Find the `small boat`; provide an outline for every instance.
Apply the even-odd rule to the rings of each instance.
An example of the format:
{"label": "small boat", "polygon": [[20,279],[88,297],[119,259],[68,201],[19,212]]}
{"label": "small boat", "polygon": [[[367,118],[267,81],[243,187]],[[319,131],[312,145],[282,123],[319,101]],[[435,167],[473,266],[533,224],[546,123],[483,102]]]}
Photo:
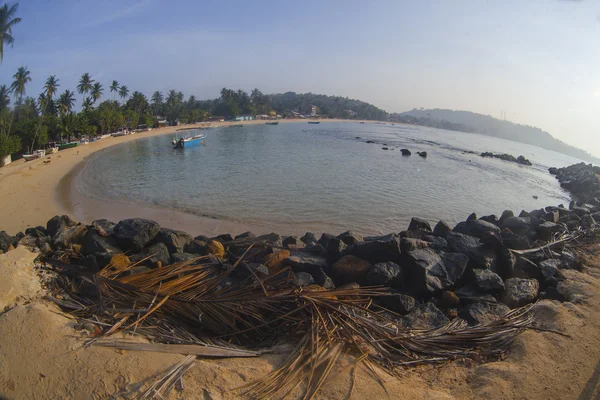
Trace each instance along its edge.
{"label": "small boat", "polygon": [[234,125],[229,125],[228,128],[241,127],[243,127],[243,124],[238,124]]}
{"label": "small boat", "polygon": [[279,123],[279,121],[274,121],[276,122],[266,122],[265,125],[278,125]]}
{"label": "small boat", "polygon": [[23,154],[23,158],[24,158],[26,162],[29,161],[31,161],[39,158],[43,158],[45,155],[45,150],[37,150],[30,154]]}
{"label": "small boat", "polygon": [[81,141],[80,139],[80,144],[82,145],[89,144],[90,142],[90,140],[86,139],[82,139]]}
{"label": "small boat", "polygon": [[51,142],[47,145],[49,146],[47,150],[46,148],[46,154],[52,154],[57,153],[59,149],[58,148],[55,142]]}
{"label": "small boat", "polygon": [[206,138],[206,135],[202,134],[201,134],[190,137],[184,138],[178,138],[180,139],[175,138],[173,139],[172,144],[174,149],[183,149],[187,143],[187,145],[189,145],[199,143]]}
{"label": "small boat", "polygon": [[308,121],[309,124],[320,124],[320,121]]}
{"label": "small boat", "polygon": [[71,142],[67,143],[59,144],[57,146],[59,151],[61,150],[65,150],[65,149],[77,147],[79,144],[79,142]]}

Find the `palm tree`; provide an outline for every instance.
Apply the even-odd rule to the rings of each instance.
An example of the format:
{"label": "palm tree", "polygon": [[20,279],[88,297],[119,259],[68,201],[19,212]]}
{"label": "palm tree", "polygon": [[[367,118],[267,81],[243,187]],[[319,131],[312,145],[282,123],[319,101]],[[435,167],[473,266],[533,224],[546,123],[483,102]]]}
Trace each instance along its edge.
{"label": "palm tree", "polygon": [[92,103],[94,103],[98,101],[101,97],[103,93],[103,89],[102,85],[99,82],[95,82],[91,90],[91,97]]}
{"label": "palm tree", "polygon": [[77,89],[80,94],[87,94],[92,88],[92,84],[94,81],[89,73],[84,73],[80,79],[78,86],[77,84]]}
{"label": "palm tree", "polygon": [[10,95],[10,90],[5,86],[7,85],[1,85],[0,88],[0,112],[4,111],[9,106],[10,102],[10,98],[9,93]]}
{"label": "palm tree", "polygon": [[126,99],[127,98],[129,94],[129,88],[128,90],[127,86],[121,86],[119,90],[119,96],[124,99]]}
{"label": "palm tree", "polygon": [[82,103],[82,108],[83,112],[89,112],[93,107],[94,102],[93,101],[90,97],[86,97]]}
{"label": "palm tree", "polygon": [[71,91],[67,89],[65,92],[61,94],[58,100],[59,110],[61,114],[62,115],[71,114],[72,109],[74,105],[75,101],[74,93]]}
{"label": "palm tree", "polygon": [[55,94],[56,94],[57,90],[60,85],[58,84],[58,80],[55,75],[50,75],[47,79],[44,86],[45,94],[47,98],[48,99],[52,99]]}
{"label": "palm tree", "polygon": [[114,80],[113,80],[111,85],[110,86],[110,91],[115,93],[113,95],[113,100],[115,100],[115,96],[119,90],[120,87],[118,81]]}
{"label": "palm tree", "polygon": [[155,91],[152,96],[151,99],[152,103],[156,105],[161,105],[164,99],[163,94],[159,91]]}
{"label": "palm tree", "polygon": [[21,104],[22,98],[26,91],[25,87],[27,83],[31,82],[30,72],[29,72],[26,67],[21,66],[13,76],[14,80],[15,79],[11,85],[10,89],[18,99],[18,103]]}
{"label": "palm tree", "polygon": [[0,64],[3,60],[4,50],[4,43],[8,44],[12,47],[14,42],[14,38],[12,35],[12,27],[21,22],[21,18],[13,18],[18,8],[18,2],[9,8],[8,4],[4,4],[0,9]]}

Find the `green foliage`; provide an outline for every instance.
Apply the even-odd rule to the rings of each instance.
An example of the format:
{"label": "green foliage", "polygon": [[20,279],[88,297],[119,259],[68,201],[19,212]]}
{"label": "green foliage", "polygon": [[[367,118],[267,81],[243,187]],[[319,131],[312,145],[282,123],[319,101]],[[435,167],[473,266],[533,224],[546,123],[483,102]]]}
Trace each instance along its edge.
{"label": "green foliage", "polygon": [[[46,125],[40,124],[40,118],[27,118],[14,123],[11,136],[19,137],[22,150],[27,151],[31,148],[34,141],[38,147],[47,143],[48,141],[48,129]],[[37,130],[37,136],[35,135]]]}
{"label": "green foliage", "polygon": [[4,45],[5,43],[12,46],[14,42],[14,38],[12,32],[12,27],[21,22],[21,18],[14,17],[18,8],[18,3],[14,4],[10,8],[6,2],[0,9],[0,64],[3,60],[4,52]]}
{"label": "green foliage", "polygon": [[15,136],[10,136],[0,135],[0,158],[3,158],[8,155],[19,151],[21,147],[21,143],[19,137]]}

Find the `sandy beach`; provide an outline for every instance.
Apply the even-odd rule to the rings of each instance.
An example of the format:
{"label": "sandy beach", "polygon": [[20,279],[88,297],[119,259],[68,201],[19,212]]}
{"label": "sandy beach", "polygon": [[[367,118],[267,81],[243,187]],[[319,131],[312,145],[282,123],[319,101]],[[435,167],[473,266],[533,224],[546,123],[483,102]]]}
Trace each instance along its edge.
{"label": "sandy beach", "polygon": [[[89,223],[96,219],[104,218],[115,221],[135,217],[142,217],[155,220],[165,227],[183,230],[193,234],[215,235],[225,233],[237,234],[251,229],[257,234],[268,233],[264,227],[246,225],[232,221],[227,221],[201,217],[167,209],[144,207],[137,205],[102,201],[73,193],[71,189],[71,183],[73,178],[89,156],[98,151],[123,143],[139,139],[173,133],[184,128],[195,128],[209,125],[215,127],[239,124],[249,125],[266,123],[261,120],[253,121],[219,122],[153,129],[151,131],[119,137],[111,137],[92,143],[61,151],[38,160],[26,162],[22,159],[0,168],[0,229],[12,234],[22,231],[29,227],[43,224],[55,215],[65,214],[84,223]],[[307,119],[283,119],[280,123],[306,123]],[[329,122],[338,120],[325,120]]]}

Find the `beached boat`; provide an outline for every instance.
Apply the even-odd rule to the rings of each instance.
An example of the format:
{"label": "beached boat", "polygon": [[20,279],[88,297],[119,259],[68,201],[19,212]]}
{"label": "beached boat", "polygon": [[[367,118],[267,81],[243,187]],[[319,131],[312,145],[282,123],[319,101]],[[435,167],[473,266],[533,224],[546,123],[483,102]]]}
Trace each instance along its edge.
{"label": "beached boat", "polygon": [[243,124],[237,124],[235,125],[230,125],[227,127],[231,128],[238,127],[243,127]]}
{"label": "beached boat", "polygon": [[57,146],[59,151],[61,150],[65,150],[65,149],[77,147],[79,144],[79,142],[67,142],[69,143],[58,144]]}
{"label": "beached boat", "polygon": [[172,144],[174,149],[183,149],[186,145],[188,146],[194,144],[199,143],[206,138],[206,135],[202,134],[201,134],[190,137],[184,138],[178,138],[180,139],[175,138],[173,139]]}
{"label": "beached boat", "polygon": [[274,121],[276,122],[266,122],[265,125],[278,125],[279,123],[279,121]]}
{"label": "beached boat", "polygon": [[45,150],[37,150],[30,154],[23,154],[23,159],[24,157],[25,161],[29,161],[44,157],[45,155]]}
{"label": "beached boat", "polygon": [[308,121],[309,124],[320,124],[320,121]]}
{"label": "beached boat", "polygon": [[46,154],[52,154],[57,153],[59,149],[58,148],[55,142],[51,142],[48,144],[48,148],[46,150]]}
{"label": "beached boat", "polygon": [[86,139],[82,139],[81,141],[80,139],[80,144],[82,145],[89,144],[90,142],[90,140]]}

